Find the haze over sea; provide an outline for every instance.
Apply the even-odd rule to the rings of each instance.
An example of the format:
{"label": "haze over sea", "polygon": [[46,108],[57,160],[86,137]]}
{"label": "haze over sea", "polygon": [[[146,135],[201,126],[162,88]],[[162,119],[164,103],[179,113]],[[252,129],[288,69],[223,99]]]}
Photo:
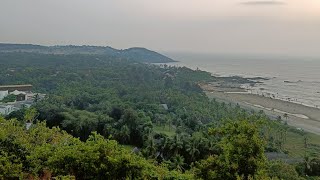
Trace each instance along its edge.
{"label": "haze over sea", "polygon": [[202,54],[180,53],[165,53],[170,57],[180,62],[170,63],[170,65],[185,66],[194,69],[198,68],[210,72],[214,75],[219,76],[231,76],[254,77],[264,77],[270,79],[264,81],[252,88],[248,86],[244,85],[245,88],[251,88],[250,92],[254,94],[266,95],[273,94],[279,99],[314,107],[320,107],[320,58],[304,57],[299,58],[297,57],[273,56],[251,55],[213,54]]}

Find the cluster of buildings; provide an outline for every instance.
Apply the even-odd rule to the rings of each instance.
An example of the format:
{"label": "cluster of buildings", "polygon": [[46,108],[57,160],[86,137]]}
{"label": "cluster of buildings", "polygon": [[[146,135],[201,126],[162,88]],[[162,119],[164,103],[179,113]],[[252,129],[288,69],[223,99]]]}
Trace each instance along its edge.
{"label": "cluster of buildings", "polygon": [[33,86],[28,84],[26,85],[1,85],[0,88],[0,115],[7,115],[14,111],[18,110],[24,107],[29,107],[35,102],[44,98],[45,96],[44,94],[34,93],[32,91]]}

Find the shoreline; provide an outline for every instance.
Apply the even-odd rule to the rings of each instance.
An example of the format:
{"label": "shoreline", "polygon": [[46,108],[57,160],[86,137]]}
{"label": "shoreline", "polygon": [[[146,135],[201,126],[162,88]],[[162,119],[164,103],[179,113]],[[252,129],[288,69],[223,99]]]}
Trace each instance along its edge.
{"label": "shoreline", "polygon": [[[303,96],[299,97],[299,93],[298,95],[296,91],[292,93],[289,89],[289,93],[279,92],[275,89],[271,90],[267,87],[271,85],[267,83],[265,82],[272,81],[279,78],[278,76],[274,75],[267,74],[261,75],[263,74],[230,73],[224,74],[226,73],[218,73],[212,70],[206,69],[202,71],[210,73],[212,77],[212,81],[210,83],[215,86],[221,88],[223,87],[230,88],[238,87],[240,90],[244,90],[253,94],[263,95],[284,101],[286,101],[306,106],[320,109],[319,99],[320,91],[315,88],[314,92],[308,91],[308,96]],[[282,80],[276,82],[275,84],[280,87],[280,85],[282,86],[290,84],[304,83],[305,82],[312,83],[312,81],[308,82],[299,78],[295,79],[285,78],[281,79]],[[178,63],[163,63],[170,66],[179,67],[186,67],[194,70],[199,69],[197,65],[193,64],[183,63],[185,61],[178,61]],[[315,97],[314,101],[311,100],[310,97]],[[268,84],[266,88],[265,84]],[[285,84],[278,84],[283,83]],[[300,90],[303,91],[303,89]]]}
{"label": "shoreline", "polygon": [[302,130],[316,134],[320,135],[320,109],[303,105],[288,101],[266,97],[254,94],[246,93],[246,90],[242,88],[222,88],[210,85],[211,84],[199,85],[204,91],[209,98],[215,99],[218,101],[235,104],[239,104],[242,108],[257,110],[263,110],[271,119],[275,119],[279,116],[290,125]]}

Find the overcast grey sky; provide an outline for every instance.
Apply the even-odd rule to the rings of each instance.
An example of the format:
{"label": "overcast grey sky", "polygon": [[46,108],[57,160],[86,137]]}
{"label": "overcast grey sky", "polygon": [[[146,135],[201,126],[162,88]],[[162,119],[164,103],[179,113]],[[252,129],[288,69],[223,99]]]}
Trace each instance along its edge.
{"label": "overcast grey sky", "polygon": [[215,52],[281,54],[320,56],[320,0],[280,0],[276,1],[264,0],[0,0],[0,42],[45,44],[44,45],[68,44],[85,45],[83,44],[110,46],[117,48],[125,48],[137,46],[162,51]]}

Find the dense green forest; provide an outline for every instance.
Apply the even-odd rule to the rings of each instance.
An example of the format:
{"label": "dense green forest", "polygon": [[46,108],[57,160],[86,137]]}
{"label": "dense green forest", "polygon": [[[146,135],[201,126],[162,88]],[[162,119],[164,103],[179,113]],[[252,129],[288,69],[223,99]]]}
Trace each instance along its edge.
{"label": "dense green forest", "polygon": [[[277,120],[270,120],[264,113],[245,110],[241,107],[210,100],[197,84],[214,80],[209,73],[199,70],[192,70],[185,67],[175,67],[142,63],[123,58],[103,55],[59,55],[11,52],[13,53],[0,53],[0,85],[9,84],[33,84],[34,91],[47,94],[45,99],[37,102],[30,108],[24,108],[0,119],[0,179],[20,178],[39,178],[47,176],[60,178],[93,179],[270,179],[294,179],[315,178],[320,175],[319,147],[310,147],[307,134],[290,127]],[[305,153],[296,162],[268,161],[265,153],[274,153],[291,154],[285,147],[288,133],[304,137],[306,147],[300,150]],[[26,120],[34,123],[28,131],[24,126]]]}

